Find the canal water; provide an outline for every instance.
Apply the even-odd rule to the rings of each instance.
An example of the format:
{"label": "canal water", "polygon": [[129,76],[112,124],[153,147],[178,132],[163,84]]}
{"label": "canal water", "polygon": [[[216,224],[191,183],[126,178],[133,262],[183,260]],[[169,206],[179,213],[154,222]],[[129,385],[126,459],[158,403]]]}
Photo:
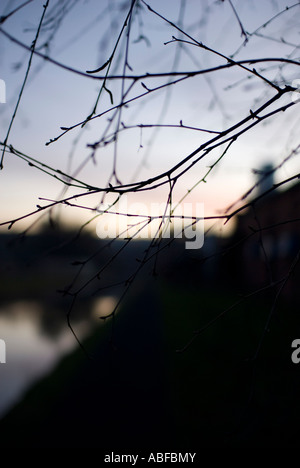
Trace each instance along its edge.
{"label": "canal water", "polygon": [[[54,310],[45,307],[41,302],[32,300],[20,300],[6,303],[0,307],[0,339],[4,341],[6,352],[6,363],[0,363],[0,419],[17,403],[21,400],[25,392],[37,381],[52,370],[66,353],[70,352],[78,345],[66,321],[65,311],[59,314]],[[103,296],[87,306],[86,314],[82,313],[74,322],[74,326],[76,333],[81,340],[87,337],[99,323],[99,317],[108,313],[112,310],[116,300],[113,296]]]}

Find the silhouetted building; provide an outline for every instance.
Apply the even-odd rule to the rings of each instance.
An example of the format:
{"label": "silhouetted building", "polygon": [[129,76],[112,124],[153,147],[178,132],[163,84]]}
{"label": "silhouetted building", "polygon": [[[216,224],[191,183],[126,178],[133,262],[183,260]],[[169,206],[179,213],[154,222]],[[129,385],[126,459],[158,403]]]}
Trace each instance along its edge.
{"label": "silhouetted building", "polygon": [[262,166],[260,170],[255,171],[256,177],[257,175],[258,190],[259,194],[262,194],[266,192],[272,188],[274,184],[274,167],[271,163],[267,163]]}
{"label": "silhouetted building", "polygon": [[289,277],[282,293],[284,297],[291,299],[299,294],[299,265],[294,265],[300,248],[300,182],[283,191],[276,190],[270,193],[268,197],[263,197],[252,204],[245,214],[238,216],[238,224],[232,241],[241,243],[236,250],[236,261],[241,265],[239,278],[240,282],[251,287],[262,287],[270,283]]}

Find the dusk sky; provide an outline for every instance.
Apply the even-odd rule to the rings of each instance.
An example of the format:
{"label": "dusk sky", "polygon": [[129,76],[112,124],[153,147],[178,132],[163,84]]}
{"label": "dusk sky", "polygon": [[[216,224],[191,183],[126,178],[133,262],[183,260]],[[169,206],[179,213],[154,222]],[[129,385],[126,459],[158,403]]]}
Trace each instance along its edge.
{"label": "dusk sky", "polygon": [[300,196],[300,0],[0,0],[0,363],[0,446],[13,448],[96,448],[102,462],[195,462],[200,465],[203,448],[290,447],[299,445],[300,332],[300,222],[299,218]]}
{"label": "dusk sky", "polygon": [[[34,56],[25,89],[8,140],[16,149],[56,169],[67,172],[92,185],[106,186],[112,170],[115,147],[111,144],[98,150],[94,162],[91,158],[77,175],[77,167],[92,153],[88,145],[100,139],[112,113],[93,120],[83,129],[79,126],[48,146],[46,142],[62,133],[59,127],[68,127],[86,120],[94,105],[101,82],[87,76],[80,76]],[[153,9],[210,48],[236,60],[253,58],[282,57],[299,60],[299,4],[294,1],[270,0],[262,2],[258,0],[234,2],[238,18],[228,2],[199,0],[180,1],[174,0],[148,0]],[[244,70],[233,68],[193,77],[132,102],[122,113],[121,119],[126,126],[155,123],[177,125],[182,121],[184,125],[221,132],[245,117],[274,95],[274,89]],[[131,2],[107,0],[69,1],[60,22],[59,2],[50,0],[36,49],[44,55],[47,51],[38,47],[49,41],[49,56],[59,62],[82,72],[96,69],[109,59]],[[255,127],[237,140],[222,160],[209,175],[206,184],[200,183],[184,201],[192,203],[204,202],[206,216],[215,214],[239,198],[255,181],[253,170],[270,161],[275,165],[280,164],[297,144],[300,112],[296,106]],[[134,75],[175,71],[193,71],[225,64],[226,59],[187,43],[181,49],[176,42],[165,43],[183,35],[140,3],[141,7],[133,19],[128,50],[128,62],[132,69],[125,72]],[[145,129],[136,128],[120,132],[117,151],[117,177],[124,183],[147,179],[173,166],[211,137],[208,133],[181,128]],[[62,184],[11,154],[6,153],[1,178],[1,223],[34,210],[39,197],[54,199],[61,196]],[[6,82],[6,103],[0,103],[0,142],[4,140],[25,74],[30,52],[0,33],[0,78]],[[35,36],[45,2],[33,0],[0,25],[5,32],[29,47]],[[221,146],[209,154],[178,181],[173,196],[175,203],[204,176],[208,169],[220,156],[225,147]],[[299,67],[291,65],[280,68],[278,63],[266,62],[254,65],[258,71],[279,84],[290,84],[299,77]],[[168,194],[168,184],[158,190],[134,195],[130,202],[165,202]],[[122,74],[125,42],[122,38],[110,70],[110,75]],[[92,213],[76,209],[63,209],[63,219],[79,224]],[[294,175],[298,162],[292,159],[276,172],[276,181]],[[252,33],[287,6],[292,7],[252,35],[244,47],[238,17],[247,33]],[[107,80],[115,105],[120,100],[121,80]],[[0,15],[5,16],[23,1],[1,1]],[[103,92],[97,107],[97,115],[111,106],[109,93]],[[149,89],[167,82],[168,77],[142,80]],[[144,93],[145,89],[139,81],[130,92],[129,97]],[[99,197],[84,197],[85,206],[94,206],[100,201]],[[30,219],[15,225],[14,230],[29,225]],[[281,106],[291,101],[291,93],[280,100]],[[80,132],[81,136],[70,160],[70,155]],[[105,76],[103,70],[91,76]],[[77,193],[71,188],[67,194]]]}

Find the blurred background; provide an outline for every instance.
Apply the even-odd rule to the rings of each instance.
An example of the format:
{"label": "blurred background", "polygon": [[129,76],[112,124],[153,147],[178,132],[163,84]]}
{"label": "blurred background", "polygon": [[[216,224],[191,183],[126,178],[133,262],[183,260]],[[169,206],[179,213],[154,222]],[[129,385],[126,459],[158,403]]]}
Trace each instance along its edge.
{"label": "blurred background", "polygon": [[[0,79],[5,81],[5,102],[0,102],[0,148],[2,156],[0,230],[0,338],[6,343],[6,363],[0,364],[0,430],[3,446],[49,447],[64,446],[98,447],[115,450],[133,447],[146,449],[195,448],[206,446],[294,446],[297,442],[299,371],[291,359],[291,345],[299,330],[299,250],[300,246],[299,123],[298,87],[299,79],[299,2],[275,0],[260,1],[152,0],[84,0],[16,1],[0,2]],[[200,249],[186,249],[187,231],[181,223],[186,205],[195,235],[205,239]],[[149,237],[150,216],[164,216],[160,234]],[[287,86],[294,87],[249,120],[242,122]],[[242,133],[226,142],[226,131],[234,126]],[[209,151],[197,152],[201,145],[208,145]],[[204,219],[196,212],[201,203]],[[228,67],[231,59],[240,64]]]}

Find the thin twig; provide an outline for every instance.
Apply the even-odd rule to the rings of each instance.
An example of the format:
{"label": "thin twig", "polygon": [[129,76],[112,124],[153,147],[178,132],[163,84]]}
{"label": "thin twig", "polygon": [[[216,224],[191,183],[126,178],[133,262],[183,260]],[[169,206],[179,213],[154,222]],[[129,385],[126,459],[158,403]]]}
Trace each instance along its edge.
{"label": "thin twig", "polygon": [[5,152],[5,149],[13,123],[15,119],[20,102],[23,94],[28,77],[31,66],[32,61],[34,54],[34,52],[41,28],[47,8],[49,4],[49,0],[47,0],[43,7],[43,11],[37,30],[35,37],[33,41],[30,49],[31,51],[29,59],[27,68],[23,82],[18,98],[12,117],[10,121],[9,125],[4,142],[4,147],[2,153],[0,164],[0,170],[4,169],[3,168],[3,164]]}

